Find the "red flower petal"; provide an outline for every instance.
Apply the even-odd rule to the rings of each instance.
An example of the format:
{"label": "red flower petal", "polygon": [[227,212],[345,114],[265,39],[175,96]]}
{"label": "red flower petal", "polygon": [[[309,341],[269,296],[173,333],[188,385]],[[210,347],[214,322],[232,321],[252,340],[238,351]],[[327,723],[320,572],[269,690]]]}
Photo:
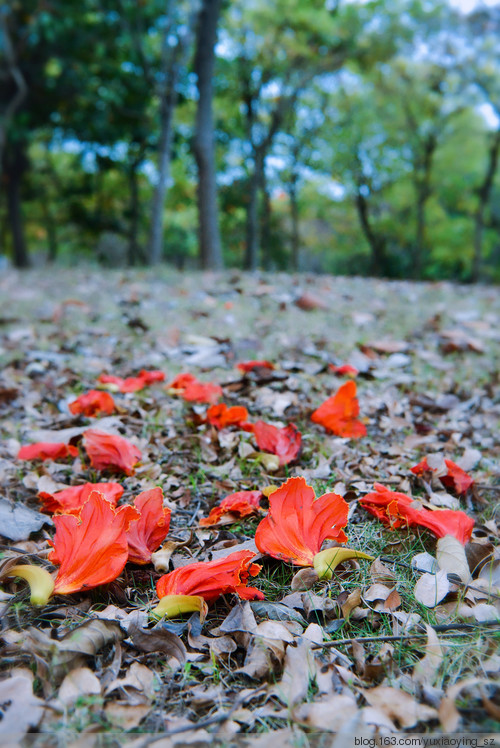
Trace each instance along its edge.
{"label": "red flower petal", "polygon": [[124,489],[120,484],[112,482],[107,483],[86,483],[81,485],[68,487],[52,494],[47,492],[40,492],[38,496],[42,502],[44,511],[71,514],[78,514],[83,505],[89,497],[92,491],[99,491],[114,507],[123,494]]}
{"label": "red flower petal", "polygon": [[217,524],[224,515],[231,514],[241,517],[258,513],[259,509],[259,502],[263,495],[261,491],[257,490],[253,491],[240,491],[227,496],[219,504],[210,511],[209,516],[200,520],[200,526],[209,526]]}
{"label": "red flower petal", "polygon": [[131,522],[138,518],[138,513],[132,506],[123,506],[116,511],[101,493],[93,491],[82,508],[79,517],[72,515],[54,515],[56,533],[53,541],[49,541],[53,547],[48,559],[60,567],[55,582],[54,594],[68,594],[96,587],[114,580],[122,572],[128,557],[128,546],[126,532]]}
{"label": "red flower petal", "polygon": [[463,544],[467,543],[470,539],[475,521],[462,511],[420,508],[412,498],[404,494],[391,491],[384,486],[376,483],[374,493],[368,494],[361,499],[359,503],[380,520],[394,529],[403,526],[419,526],[427,528],[438,538],[447,535],[453,535]]}
{"label": "red flower petal", "polygon": [[340,376],[349,376],[356,377],[359,373],[358,369],[348,364],[337,366],[329,363],[329,369],[336,374]]}
{"label": "red flower petal", "polygon": [[134,471],[133,467],[142,457],[140,450],[129,441],[119,436],[111,435],[96,429],[89,429],[84,432],[84,445],[91,462],[92,467],[98,470],[103,470],[107,469],[123,471],[127,475],[133,475]]}
{"label": "red flower petal", "polygon": [[161,577],[157,583],[156,588],[159,599],[168,595],[184,595],[201,596],[208,602],[215,600],[221,595],[231,592],[235,592],[243,599],[264,599],[264,594],[255,588],[246,586],[249,576],[256,576],[262,567],[251,562],[255,555],[252,551],[243,550],[214,561],[189,564]]}
{"label": "red flower petal", "polygon": [[151,559],[152,552],[157,550],[168,534],[170,522],[171,510],[163,506],[163,491],[158,487],[141,493],[134,499],[134,505],[140,514],[138,521],[131,524],[127,534],[129,549],[129,561],[138,564],[147,564]]}
{"label": "red flower petal", "polygon": [[38,442],[33,444],[21,447],[17,455],[17,459],[28,460],[32,460],[36,459],[43,460],[52,460],[63,459],[69,456],[76,457],[79,453],[77,448],[71,445],[64,443],[54,443]]}
{"label": "red flower petal", "polygon": [[116,408],[115,403],[111,395],[107,392],[96,390],[92,390],[87,393],[83,394],[69,404],[69,409],[72,414],[81,414],[88,417],[94,417],[101,414],[108,415],[112,414]]}
{"label": "red flower petal", "polygon": [[151,384],[165,380],[165,376],[163,372],[156,370],[146,371],[148,370],[141,370],[138,376],[134,377],[123,378],[112,375],[105,375],[103,374],[98,377],[98,381],[117,385],[120,392],[123,393],[130,393],[138,391]]}
{"label": "red flower petal", "polygon": [[280,465],[284,465],[293,461],[298,457],[301,447],[301,434],[292,422],[287,427],[281,428],[266,423],[262,421],[257,421],[253,426],[253,431],[258,446],[260,450],[277,455],[280,460]]}
{"label": "red flower petal", "polygon": [[312,421],[321,425],[328,430],[339,436],[346,438],[359,438],[366,435],[366,428],[362,422],[357,419],[359,412],[359,404],[356,395],[356,383],[350,380],[340,387],[335,395],[327,399],[311,416]]}
{"label": "red flower petal", "polygon": [[186,401],[193,402],[215,404],[222,396],[222,390],[220,386],[212,383],[202,383],[193,375],[188,373],[184,373],[176,376],[172,382],[166,386],[166,389],[176,390]]}
{"label": "red flower petal", "polygon": [[221,429],[232,425],[239,426],[246,423],[248,419],[248,412],[246,408],[242,406],[233,406],[229,407],[224,403],[210,406],[207,411],[206,416],[207,421],[217,429]]}
{"label": "red flower petal", "polygon": [[251,371],[255,368],[264,368],[272,370],[275,368],[274,364],[266,360],[249,360],[251,361],[241,362],[236,365],[238,369],[243,372],[247,373]]}
{"label": "red flower petal", "polygon": [[329,539],[344,542],[348,539],[342,529],[347,524],[348,506],[342,497],[333,493],[327,493],[316,499],[313,488],[307,484],[303,477],[291,478],[283,485],[269,496],[269,514],[261,522],[257,528],[255,540],[258,549],[263,553],[299,566],[311,566],[315,555],[320,551],[323,541]]}
{"label": "red flower petal", "polygon": [[[466,472],[455,463],[449,459],[445,459],[444,462],[448,470],[447,474],[439,477],[440,482],[447,488],[452,488],[459,494],[465,494],[469,488],[473,485],[474,481]],[[409,469],[416,475],[422,475],[426,472],[432,473],[432,469],[428,464],[426,457],[421,462]]]}

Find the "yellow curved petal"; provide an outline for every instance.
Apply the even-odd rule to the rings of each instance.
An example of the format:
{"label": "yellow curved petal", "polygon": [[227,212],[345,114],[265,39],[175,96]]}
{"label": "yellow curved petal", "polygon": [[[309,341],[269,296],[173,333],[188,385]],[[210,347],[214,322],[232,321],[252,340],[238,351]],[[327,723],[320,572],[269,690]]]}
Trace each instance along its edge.
{"label": "yellow curved petal", "polygon": [[51,575],[43,568],[39,566],[29,565],[17,565],[9,569],[8,576],[13,577],[19,577],[27,581],[30,587],[31,593],[30,601],[33,605],[42,606],[47,604],[54,590],[54,581]]}
{"label": "yellow curved petal", "polygon": [[338,565],[344,561],[355,558],[361,558],[370,560],[374,560],[373,556],[348,548],[337,547],[327,549],[318,553],[314,558],[313,563],[314,568],[320,579],[331,579],[333,572]]}
{"label": "yellow curved petal", "polygon": [[208,611],[208,606],[204,599],[199,596],[177,595],[167,595],[160,599],[159,603],[155,608],[151,610],[151,616],[158,619],[164,617],[170,618],[180,616],[185,613],[200,611],[200,620],[204,621]]}

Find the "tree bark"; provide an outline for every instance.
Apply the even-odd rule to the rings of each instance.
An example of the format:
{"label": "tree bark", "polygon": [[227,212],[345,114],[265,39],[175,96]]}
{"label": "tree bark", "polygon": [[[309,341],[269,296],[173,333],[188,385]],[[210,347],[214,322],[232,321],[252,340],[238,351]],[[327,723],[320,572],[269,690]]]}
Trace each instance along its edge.
{"label": "tree bark", "polygon": [[221,10],[222,0],[203,0],[198,19],[198,23],[194,69],[197,76],[198,97],[194,143],[194,153],[198,169],[198,198],[200,263],[202,268],[215,270],[223,268],[223,262],[218,220],[213,111],[213,79],[215,59],[215,47],[217,39],[217,28]]}
{"label": "tree bark", "polygon": [[138,159],[133,159],[129,165],[129,187],[130,191],[129,214],[129,231],[127,257],[128,265],[132,266],[137,264],[139,258],[138,233],[140,209],[139,198],[138,168],[143,158]]}
{"label": "tree bark", "polygon": [[291,267],[294,272],[298,272],[299,268],[300,236],[299,225],[299,218],[298,195],[297,187],[298,177],[297,173],[293,170],[288,186],[288,190],[290,207],[291,227]]}
{"label": "tree bark", "polygon": [[248,196],[246,222],[246,247],[244,265],[245,270],[256,271],[259,266],[259,191],[262,181],[262,176],[264,165],[264,159],[261,151],[257,150],[254,157],[254,168],[250,178]]}
{"label": "tree bark", "polygon": [[381,236],[376,234],[371,224],[369,213],[369,207],[367,199],[360,190],[360,184],[358,186],[355,198],[355,202],[361,227],[367,241],[371,250],[371,261],[370,272],[375,276],[381,276],[386,273],[387,265],[387,261],[385,249],[385,239]]}
{"label": "tree bark", "polygon": [[482,183],[477,191],[478,197],[478,203],[474,218],[474,251],[473,264],[471,278],[472,282],[477,282],[481,279],[482,251],[485,213],[490,199],[498,164],[500,145],[500,129],[495,134],[488,153],[488,160],[486,172]]}
{"label": "tree bark", "polygon": [[415,164],[415,177],[414,184],[416,192],[416,227],[415,242],[413,256],[413,277],[421,280],[424,263],[426,248],[426,205],[432,193],[431,184],[431,179],[433,159],[437,146],[437,139],[435,135],[431,133],[426,139],[423,144],[423,151],[421,155],[421,159]]}
{"label": "tree bark", "polygon": [[24,225],[21,206],[22,202],[21,191],[22,179],[28,163],[23,146],[19,144],[11,145],[10,154],[4,153],[4,178],[7,194],[7,211],[12,241],[14,265],[19,268],[29,267],[30,263],[24,231]]}

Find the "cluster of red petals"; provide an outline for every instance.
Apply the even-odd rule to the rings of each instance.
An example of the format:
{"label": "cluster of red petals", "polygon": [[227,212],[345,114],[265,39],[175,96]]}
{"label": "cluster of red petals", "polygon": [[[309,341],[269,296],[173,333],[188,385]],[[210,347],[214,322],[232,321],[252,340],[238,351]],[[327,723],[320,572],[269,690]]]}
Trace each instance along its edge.
{"label": "cluster of red petals", "polygon": [[127,532],[127,538],[129,550],[128,560],[137,564],[145,564],[150,562],[152,553],[157,550],[168,534],[170,524],[171,510],[163,506],[163,492],[159,487],[142,492],[134,499],[134,506],[140,514],[138,521],[131,524]]}
{"label": "cluster of red petals", "polygon": [[73,401],[68,405],[70,412],[75,415],[83,415],[89,417],[94,417],[100,415],[111,415],[115,410],[116,406],[112,396],[107,392],[96,390],[91,390],[87,393],[83,394]]}
{"label": "cluster of red petals", "polygon": [[236,365],[239,370],[245,373],[249,372],[256,368],[263,368],[271,370],[275,368],[274,364],[266,360],[250,360],[252,361],[241,362]]}
{"label": "cluster of red petals", "polygon": [[217,524],[224,515],[235,515],[239,517],[244,517],[249,515],[259,513],[260,501],[263,495],[258,489],[253,491],[240,491],[227,496],[215,507],[210,511],[209,516],[200,520],[200,526],[209,526]]}
{"label": "cluster of red petals", "polygon": [[121,573],[128,559],[128,543],[126,534],[131,522],[138,519],[138,512],[132,506],[125,506],[115,509],[105,497],[97,491],[93,491],[81,509],[79,516],[64,514],[54,516],[56,531],[53,541],[49,541],[53,548],[49,556],[49,560],[60,567],[55,582],[54,594],[68,594],[93,588],[112,581]]}
{"label": "cluster of red petals", "polygon": [[343,543],[348,539],[343,530],[347,523],[348,513],[348,505],[342,497],[333,493],[327,493],[316,499],[313,488],[307,484],[303,477],[293,477],[269,496],[269,513],[260,523],[256,531],[255,542],[260,552],[299,566],[312,566],[315,555],[321,550],[322,543],[328,538]]}
{"label": "cluster of red petals", "polygon": [[282,429],[262,421],[257,421],[252,426],[252,428],[258,448],[262,451],[277,455],[281,466],[293,462],[298,456],[300,452],[302,439],[301,434],[297,427],[292,423]]}
{"label": "cluster of red petals", "polygon": [[[445,459],[444,462],[448,470],[447,474],[439,477],[440,482],[447,488],[452,488],[459,494],[465,494],[472,485],[474,481],[466,472],[455,463],[449,459]],[[421,462],[411,468],[411,471],[416,475],[422,475],[427,472],[432,473],[433,469],[428,464],[426,457]]]}
{"label": "cluster of red petals", "polygon": [[356,377],[359,373],[358,369],[348,364],[337,366],[333,364],[329,364],[329,369],[336,374],[340,376],[345,376]]}
{"label": "cluster of red petals", "polygon": [[225,403],[209,406],[206,415],[206,419],[208,423],[218,429],[225,428],[231,426],[236,426],[242,428],[248,427],[248,412],[245,406],[234,406],[228,407]]}
{"label": "cluster of red petals", "polygon": [[237,593],[240,598],[248,600],[264,599],[264,594],[254,587],[248,587],[247,582],[250,576],[257,576],[262,566],[251,562],[255,555],[252,551],[243,550],[230,554],[226,557],[209,562],[199,562],[187,565],[163,576],[159,579],[156,586],[157,594],[159,598],[169,595],[185,595],[202,597],[206,602],[210,602],[227,593]]}
{"label": "cluster of red petals", "polygon": [[116,376],[103,374],[98,377],[98,381],[104,384],[111,384],[116,385],[121,393],[130,393],[138,391],[151,384],[164,381],[165,377],[164,372],[157,370],[141,370],[136,377],[123,378]]}
{"label": "cluster of red petals", "polygon": [[83,441],[85,449],[90,459],[91,466],[98,470],[103,470],[107,469],[124,472],[127,475],[134,475],[134,466],[141,458],[141,452],[137,447],[127,440],[122,437],[109,434],[96,429],[89,429],[84,432],[84,437]]}
{"label": "cluster of red petals", "polygon": [[385,524],[394,529],[401,527],[419,526],[427,528],[438,538],[453,534],[464,546],[470,539],[475,521],[462,511],[442,509],[430,510],[422,507],[410,497],[402,493],[392,491],[383,485],[374,483],[375,492],[367,494],[358,502],[367,510]]}
{"label": "cluster of red petals", "polygon": [[28,460],[52,460],[63,459],[67,457],[74,457],[78,456],[78,449],[71,445],[64,443],[58,443],[38,442],[33,444],[21,447],[17,455],[17,459]]}
{"label": "cluster of red petals", "polygon": [[97,491],[103,495],[106,500],[115,506],[125,490],[120,484],[112,482],[104,483],[87,483],[80,485],[68,487],[60,491],[52,493],[42,491],[38,495],[43,505],[43,510],[47,512],[71,514],[78,514],[84,504],[88,499],[93,491]]}
{"label": "cluster of red petals", "polygon": [[339,388],[336,394],[326,400],[311,416],[312,421],[321,425],[328,430],[339,436],[347,438],[359,438],[366,435],[366,428],[364,424],[358,420],[359,410],[359,404],[356,395],[357,390],[355,381],[348,381]]}
{"label": "cluster of red petals", "polygon": [[220,386],[212,383],[204,383],[199,381],[194,375],[187,373],[177,375],[172,382],[165,387],[175,391],[185,400],[191,402],[214,404],[222,397],[222,390]]}

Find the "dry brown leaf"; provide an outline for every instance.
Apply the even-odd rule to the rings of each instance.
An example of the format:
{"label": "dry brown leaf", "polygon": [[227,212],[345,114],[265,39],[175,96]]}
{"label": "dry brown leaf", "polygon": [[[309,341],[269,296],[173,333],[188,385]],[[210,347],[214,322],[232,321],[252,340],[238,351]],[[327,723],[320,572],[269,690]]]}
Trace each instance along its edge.
{"label": "dry brown leaf", "polygon": [[163,627],[160,623],[152,629],[143,629],[135,624],[130,625],[128,633],[133,643],[140,651],[149,653],[156,652],[160,652],[178,661],[181,667],[186,661],[186,650],[185,646],[180,638]]}
{"label": "dry brown leaf", "polygon": [[44,702],[33,694],[32,680],[23,676],[17,675],[0,681],[0,703],[1,707],[0,734],[5,736],[10,735],[22,736],[31,728],[37,728],[44,714]]}
{"label": "dry brown leaf", "polygon": [[447,577],[447,571],[441,570],[434,574],[424,573],[417,582],[414,589],[414,595],[416,600],[429,608],[433,608],[442,600],[446,597],[450,589],[450,584]]}
{"label": "dry brown leaf", "polygon": [[388,567],[377,557],[372,563],[370,567],[370,574],[374,582],[382,584],[392,588],[396,579],[396,576],[393,570]]}
{"label": "dry brown leaf", "polygon": [[[112,681],[106,689],[106,695],[116,690],[120,690],[122,694],[121,702],[131,705],[143,704],[150,701],[154,695],[156,678],[154,672],[149,668],[135,661],[130,667],[124,677]],[[126,699],[122,698],[125,693]]]}
{"label": "dry brown leaf", "polygon": [[446,535],[438,539],[436,549],[436,557],[440,568],[450,574],[456,574],[464,584],[472,580],[464,547],[458,539],[451,535]]}
{"label": "dry brown leaf", "polygon": [[[150,704],[143,704],[131,705],[127,703],[111,702],[105,705],[104,712],[105,716],[109,723],[114,727],[126,731],[132,730],[138,727],[143,720],[153,708]],[[155,746],[160,745],[159,741]]]}
{"label": "dry brown leaf", "polygon": [[307,695],[310,681],[315,677],[316,669],[316,665],[313,654],[311,649],[312,643],[302,637],[297,647],[288,646],[286,652],[283,674],[281,679],[275,686],[273,691],[282,703],[290,707],[303,701]]}
{"label": "dry brown leaf", "polygon": [[358,588],[351,592],[348,596],[344,603],[341,606],[342,614],[345,619],[347,619],[351,613],[356,607],[360,605],[361,601],[361,590]]}
{"label": "dry brown leaf", "polygon": [[370,586],[363,594],[363,599],[368,602],[372,602],[378,600],[385,601],[388,597],[391,591],[389,587],[383,584],[379,583],[375,583]]}
{"label": "dry brown leaf", "polygon": [[443,652],[437,634],[433,628],[426,624],[427,642],[425,646],[425,655],[415,666],[413,670],[412,677],[416,683],[423,684],[433,685],[436,679],[438,671],[443,659]]}
{"label": "dry brown leaf", "polygon": [[447,690],[446,695],[442,700],[439,709],[439,717],[442,729],[446,732],[453,733],[458,729],[461,720],[461,716],[455,705],[456,700],[460,694],[464,689],[483,684],[488,685],[490,681],[484,678],[475,677],[464,679],[455,683]]}
{"label": "dry brown leaf", "polygon": [[338,732],[345,723],[357,714],[358,710],[354,696],[347,694],[334,694],[326,699],[300,705],[293,712],[293,720],[316,730]]}
{"label": "dry brown leaf", "polygon": [[388,596],[384,602],[383,609],[385,611],[393,611],[397,609],[401,604],[401,597],[399,593],[396,589],[393,589]]}
{"label": "dry brown leaf", "polygon": [[101,695],[101,683],[94,673],[90,669],[85,667],[76,668],[66,675],[58,691],[58,700],[67,706],[74,704],[77,699],[83,696],[97,695]]}
{"label": "dry brown leaf", "polygon": [[223,633],[243,632],[254,633],[257,629],[257,623],[251,607],[248,601],[236,604],[228,615],[220,625],[219,630]]}
{"label": "dry brown leaf", "polygon": [[386,686],[379,686],[373,689],[360,689],[368,703],[372,706],[380,710],[390,718],[401,729],[415,726],[419,722],[424,722],[437,718],[437,710],[424,704],[419,704],[411,695],[402,690]]}
{"label": "dry brown leaf", "polygon": [[311,589],[318,581],[319,579],[318,575],[314,569],[310,567],[304,567],[294,574],[290,585],[292,592],[303,591]]}

